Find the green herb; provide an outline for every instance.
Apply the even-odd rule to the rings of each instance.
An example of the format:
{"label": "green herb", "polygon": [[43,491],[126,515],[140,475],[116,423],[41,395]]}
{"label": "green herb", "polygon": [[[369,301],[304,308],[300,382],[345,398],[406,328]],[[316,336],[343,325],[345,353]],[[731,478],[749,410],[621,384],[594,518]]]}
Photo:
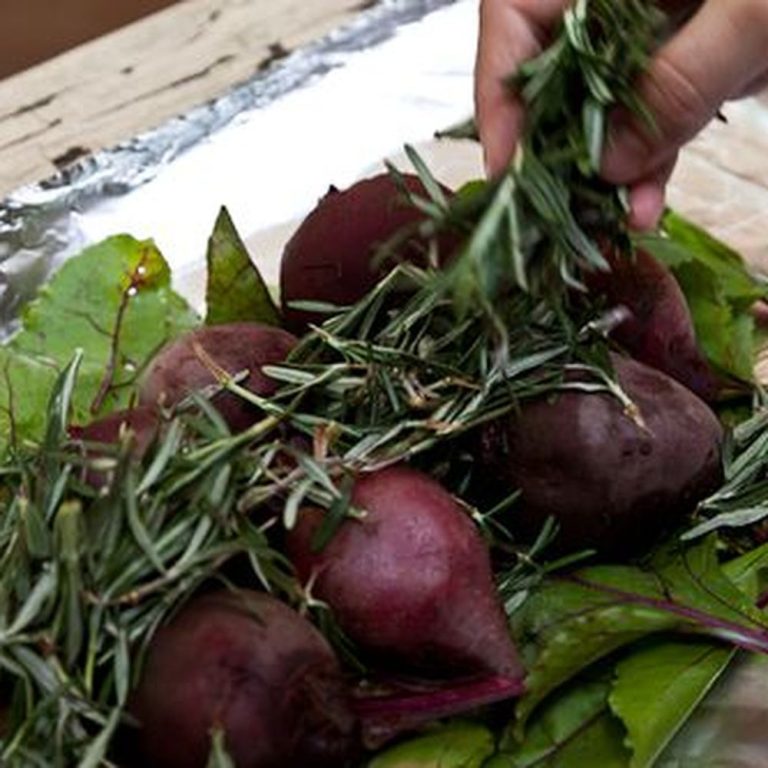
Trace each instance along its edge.
{"label": "green herb", "polygon": [[725,481],[721,487],[697,506],[696,517],[700,519],[692,528],[683,534],[682,539],[688,542],[716,531],[725,532],[732,529],[736,534],[741,529],[753,529],[768,517],[768,413],[764,395],[759,395],[754,416],[735,427],[729,435],[724,450],[724,469]]}
{"label": "green herb", "polygon": [[35,299],[23,310],[20,330],[0,352],[0,455],[4,454],[10,442],[21,449],[25,441],[40,441],[46,420],[45,408],[58,373],[68,365],[76,349],[82,349],[77,388],[72,397],[73,412],[62,417],[78,423],[89,422],[95,414],[108,412],[126,406],[132,395],[132,386],[147,358],[165,342],[197,324],[198,320],[186,303],[170,289],[170,271],[161,254],[151,242],[141,242],[127,236],[117,236],[87,250],[64,265]]}
{"label": "green herb", "polygon": [[258,270],[253,263],[247,250],[234,225],[227,209],[222,207],[216,221],[213,232],[209,240],[207,254],[207,287],[206,296],[207,312],[205,322],[210,325],[241,321],[259,322],[269,325],[280,325],[280,315]]}
{"label": "green herb", "polygon": [[746,382],[752,382],[754,363],[760,339],[751,310],[754,303],[768,296],[768,285],[765,280],[755,276],[748,270],[740,256],[727,246],[676,213],[670,211],[665,215],[659,234],[636,236],[635,242],[671,269],[682,288],[691,312],[697,337],[705,354],[716,370]]}
{"label": "green herb", "polygon": [[565,10],[564,20],[548,48],[538,57],[524,64],[513,81],[526,106],[526,123],[515,157],[503,177],[458,196],[439,219],[439,226],[465,229],[470,234],[467,244],[445,281],[462,314],[479,305],[489,311],[512,286],[559,304],[567,290],[581,285],[581,271],[608,268],[597,243],[606,242],[629,251],[624,192],[601,181],[599,169],[610,111],[620,106],[646,117],[633,85],[646,62],[664,18],[652,4],[644,1],[578,0]]}
{"label": "green herb", "polygon": [[207,766],[206,768],[236,768],[235,763],[226,751],[225,739],[226,735],[220,727],[216,727],[212,732],[211,738],[212,746]]}
{"label": "green herb", "polygon": [[516,635],[526,642],[531,659],[527,681],[527,690],[518,707],[519,723],[523,724],[534,709],[548,694],[593,663],[649,634],[672,631],[704,635],[753,650],[768,651],[768,619],[754,607],[754,598],[746,595],[735,585],[717,562],[715,539],[708,539],[691,548],[670,547],[659,552],[648,566],[594,566],[545,581],[515,616]]}
{"label": "green herb", "polygon": [[544,704],[531,721],[524,738],[519,739],[512,728],[505,731],[498,755],[487,763],[486,768],[598,768],[627,768],[630,754],[624,745],[625,732],[620,721],[612,715],[608,701],[611,689],[611,671],[609,667],[595,669],[560,689]]}
{"label": "green herb", "polygon": [[[254,460],[237,439],[223,435],[207,440],[195,426],[199,420],[182,417],[169,428],[146,471],[132,462],[125,446],[118,447],[112,469],[115,478],[107,495],[95,495],[77,479],[84,459],[66,444],[65,426],[70,409],[79,358],[61,373],[50,397],[47,436],[39,452],[21,459],[16,475],[7,479],[10,495],[5,501],[0,529],[0,629],[0,664],[12,685],[14,704],[0,754],[3,765],[104,765],[111,735],[117,728],[145,646],[157,626],[176,607],[204,583],[218,578],[225,563],[239,556],[251,559],[255,581],[261,580],[266,588],[290,593],[294,588],[285,559],[268,546],[264,531],[237,511],[235,489],[253,474]],[[230,478],[232,483],[222,488],[221,478]]]}
{"label": "green herb", "polygon": [[405,742],[385,751],[374,758],[367,768],[456,768],[482,768],[487,765],[487,760],[495,751],[495,741],[491,731],[479,724],[464,722],[455,722],[436,728],[432,732]]}
{"label": "green herb", "polygon": [[718,681],[736,656],[735,649],[705,641],[658,641],[637,649],[617,665],[615,678],[610,696],[611,710],[624,722],[628,732],[626,742],[632,753],[629,768],[652,768],[667,746]]}

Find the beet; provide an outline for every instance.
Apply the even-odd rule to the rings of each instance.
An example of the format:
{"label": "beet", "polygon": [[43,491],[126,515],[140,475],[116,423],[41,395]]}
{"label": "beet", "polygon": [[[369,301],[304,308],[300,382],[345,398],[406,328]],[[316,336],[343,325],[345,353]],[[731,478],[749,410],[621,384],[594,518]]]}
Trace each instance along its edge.
{"label": "beet", "polygon": [[[139,406],[132,409],[117,411],[84,426],[72,425],[68,430],[70,438],[75,442],[93,444],[84,449],[87,459],[93,460],[105,455],[97,449],[98,444],[108,445],[117,444],[126,432],[130,433],[130,454],[132,459],[138,462],[143,458],[158,435],[160,424],[159,416],[152,407]],[[109,484],[109,473],[90,467],[85,467],[83,481],[94,488],[99,488]]]}
{"label": "beet", "polygon": [[708,403],[717,400],[725,383],[714,371],[699,348],[690,312],[684,295],[675,277],[665,266],[646,251],[638,250],[633,258],[607,254],[612,271],[591,273],[586,277],[591,292],[604,295],[610,306],[624,305],[630,316],[613,331],[612,338],[624,347],[632,357],[667,374],[683,384]]}
{"label": "beet", "polygon": [[[153,360],[141,383],[140,400],[143,404],[170,407],[178,403],[191,393],[217,384],[216,378],[201,357],[200,348],[217,365],[231,375],[248,370],[248,376],[240,382],[241,386],[261,396],[269,396],[275,392],[278,384],[262,372],[261,366],[281,363],[294,346],[296,339],[285,330],[253,323],[240,322],[199,328],[176,339],[162,349]],[[212,402],[232,430],[236,432],[246,429],[261,417],[261,410],[231,392],[219,392],[212,398]]]}
{"label": "beet", "polygon": [[[424,220],[426,216],[407,202],[388,173],[358,182],[343,192],[332,188],[305,219],[286,246],[282,257],[280,279],[281,300],[286,327],[298,334],[304,333],[310,324],[321,324],[328,315],[292,309],[289,302],[303,300],[321,301],[339,306],[351,305],[359,301],[392,266],[391,262],[374,267],[374,258],[377,246],[387,241],[401,229]],[[400,257],[416,262],[423,262],[427,244],[415,236],[401,249]],[[405,184],[412,193],[426,197],[425,189],[416,175],[404,175]],[[452,247],[452,238],[445,236],[439,240],[439,252],[447,256]]]}
{"label": "beet", "polygon": [[641,551],[691,511],[697,502],[719,486],[722,477],[721,458],[722,429],[712,410],[692,392],[668,376],[637,361],[614,355],[612,360],[619,383],[636,406],[642,423],[626,412],[619,400],[606,393],[567,392],[525,403],[519,413],[485,431],[484,461],[488,480],[522,492],[509,518],[509,527],[534,536],[550,515],[559,523],[558,548],[568,550],[594,548],[606,556]]}
{"label": "beet", "polygon": [[157,412],[152,408],[144,406],[139,406],[131,409],[122,410],[111,413],[86,425],[71,425],[68,430],[70,437],[74,440],[98,444],[116,444],[126,430],[131,432],[131,453],[135,458],[140,460],[145,454],[157,434],[159,427],[159,418]]}
{"label": "beet", "polygon": [[215,726],[223,729],[225,746],[238,768],[340,768],[356,753],[357,731],[338,662],[324,638],[304,618],[274,598],[263,593],[223,591],[196,598],[152,638],[140,682],[128,706],[140,725],[140,744],[147,763],[155,768],[205,768],[210,749],[210,732]]}
{"label": "beet", "polygon": [[349,637],[378,662],[403,671],[441,676],[501,675],[518,679],[523,676],[493,581],[488,550],[474,524],[451,495],[427,475],[405,467],[396,467],[359,477],[354,484],[351,502],[366,512],[363,520],[344,520],[328,545],[320,552],[313,551],[312,540],[324,513],[320,509],[304,509],[296,527],[288,536],[287,550],[303,583],[313,579],[312,593],[329,604],[336,620]]}

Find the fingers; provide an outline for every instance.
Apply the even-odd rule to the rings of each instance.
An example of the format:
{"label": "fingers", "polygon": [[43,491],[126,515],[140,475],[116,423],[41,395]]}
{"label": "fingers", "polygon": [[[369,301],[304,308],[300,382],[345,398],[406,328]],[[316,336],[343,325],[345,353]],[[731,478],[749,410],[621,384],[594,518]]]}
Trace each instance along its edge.
{"label": "fingers", "polygon": [[737,97],[745,97],[751,95],[757,94],[768,88],[768,67],[766,71],[760,74],[749,83],[747,85],[742,91],[737,94]]}
{"label": "fingers", "polygon": [[655,129],[644,125],[636,118],[619,114],[614,121],[603,161],[603,176],[613,183],[632,184],[655,173],[672,159],[683,144],[693,137],[716,113],[724,101],[743,92],[768,70],[768,3],[764,0],[709,0],[680,32],[661,49],[640,82],[640,94],[655,120]]}
{"label": "fingers", "polygon": [[522,62],[536,55],[541,49],[547,28],[559,18],[568,0],[482,0],[480,10],[480,29],[475,72],[475,98],[477,123],[489,175],[497,175],[503,171],[511,158],[523,124],[523,107],[506,84],[508,77],[516,71]]}
{"label": "fingers", "polygon": [[[768,82],[768,0],[664,0],[664,6],[682,20],[698,7],[686,25],[662,47],[639,84],[640,96],[655,119],[653,129],[627,113],[614,116],[602,170],[607,181],[630,186],[630,226],[642,230],[655,228],[663,212],[665,186],[674,167],[679,149],[714,116],[724,101],[756,90]],[[475,74],[475,96],[477,121],[489,175],[500,174],[510,161],[524,121],[523,106],[504,81],[526,60],[539,53],[550,28],[560,17],[569,0],[481,0],[480,31]]]}
{"label": "fingers", "polygon": [[648,231],[656,229],[663,214],[665,206],[665,192],[667,183],[675,167],[677,155],[647,177],[634,184],[630,190],[630,212],[628,222],[630,228],[639,231]]}

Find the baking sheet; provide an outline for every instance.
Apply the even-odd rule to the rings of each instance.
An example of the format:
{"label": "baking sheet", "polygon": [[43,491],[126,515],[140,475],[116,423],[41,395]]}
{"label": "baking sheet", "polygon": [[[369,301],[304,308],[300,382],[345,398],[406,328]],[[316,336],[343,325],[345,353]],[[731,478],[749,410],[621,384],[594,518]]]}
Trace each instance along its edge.
{"label": "baking sheet", "polygon": [[[220,205],[226,204],[267,279],[275,284],[281,248],[300,218],[332,183],[342,187],[375,170],[386,156],[405,164],[398,150],[404,142],[415,143],[440,179],[452,187],[481,174],[480,150],[468,143],[435,143],[432,132],[470,115],[478,0],[386,0],[333,35],[288,57],[265,73],[211,103],[115,149],[89,158],[49,181],[19,190],[0,205],[0,329],[9,330],[20,304],[30,297],[56,264],[85,245],[120,231],[155,239],[172,265],[177,286],[201,310],[205,243]],[[683,154],[670,189],[670,203],[742,251],[757,268],[768,271],[768,101],[759,98],[726,107],[728,125],[714,124]],[[666,768],[755,768],[768,764],[768,659],[747,658],[711,693],[698,715],[660,762]]]}
{"label": "baking sheet", "polygon": [[[97,154],[50,181],[19,190],[0,206],[0,322],[9,320],[54,265],[87,244],[124,230],[138,237],[153,237],[170,263],[178,284],[184,289],[186,275],[199,264],[219,206],[226,204],[240,230],[246,235],[272,229],[308,210],[332,182],[343,187],[406,142],[420,142],[471,113],[472,100],[471,76],[477,20],[476,0],[385,0],[331,36],[278,62],[272,69],[215,101],[113,150]],[[267,263],[265,273],[275,273]]]}

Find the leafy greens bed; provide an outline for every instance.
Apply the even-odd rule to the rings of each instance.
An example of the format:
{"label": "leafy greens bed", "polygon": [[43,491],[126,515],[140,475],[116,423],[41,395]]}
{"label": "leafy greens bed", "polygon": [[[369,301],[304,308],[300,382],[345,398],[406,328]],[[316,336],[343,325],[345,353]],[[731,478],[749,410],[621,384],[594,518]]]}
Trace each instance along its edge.
{"label": "leafy greens bed", "polygon": [[[223,210],[209,242],[207,316],[201,320],[171,288],[168,267],[155,246],[123,235],[109,239],[66,263],[22,314],[20,331],[0,350],[0,431],[3,483],[0,498],[0,687],[3,765],[140,765],[146,748],[159,766],[209,764],[285,765],[458,766],[652,766],[740,652],[768,652],[768,619],[762,610],[768,554],[764,524],[768,511],[768,424],[763,393],[751,378],[759,337],[750,309],[767,291],[728,248],[670,211],[657,235],[636,237],[625,231],[622,193],[597,179],[607,113],[617,102],[635,108],[631,86],[662,20],[646,2],[576,1],[551,47],[518,75],[530,111],[526,135],[508,173],[493,182],[475,182],[453,194],[442,188],[412,151],[416,177],[391,169],[388,186],[413,207],[372,262],[380,272],[350,300],[310,294],[280,312]],[[649,533],[647,545],[630,552],[564,541],[565,520],[546,516],[522,531],[516,526],[532,496],[523,476],[504,483],[495,455],[514,449],[514,438],[495,442],[498,423],[513,423],[529,406],[595,398],[642,436],[649,424],[623,381],[615,333],[641,310],[589,281],[622,260],[673,275],[684,292],[695,336],[684,336],[696,376],[686,383],[713,395],[725,432],[720,481]],[[176,634],[193,636],[211,605],[221,645],[234,653],[244,638],[267,632],[324,668],[292,705],[266,695],[265,710],[287,711],[248,758],[223,704],[194,732],[200,714],[190,709],[168,757],[169,736],[137,738],[136,719],[146,732],[169,726],[147,712],[183,679],[154,685],[143,672],[170,669]],[[406,608],[375,605],[384,620],[369,634],[344,616],[352,591],[369,597],[380,581],[370,558],[332,584],[325,578],[368,517],[392,538],[389,547],[404,552],[422,536],[407,515],[387,524],[378,499],[392,496],[404,510],[412,501],[396,480],[431,497],[426,523],[472,543],[456,572],[473,571],[472,589],[493,571],[492,598],[446,581],[458,617],[411,619],[413,635],[430,623],[440,627],[416,673],[395,662],[381,639]],[[210,381],[156,411],[159,425],[137,455],[139,429],[116,421],[110,435],[81,426],[137,403],[164,344],[190,338],[188,353]],[[271,385],[259,390],[242,366],[222,366],[223,347],[207,348],[193,329],[247,323],[280,326],[283,316],[316,321],[285,357],[258,366]],[[293,691],[296,659],[269,662],[276,689]],[[260,628],[243,619],[219,590],[246,591]],[[333,645],[333,653],[298,616],[263,600],[267,591],[311,618]],[[234,429],[222,396],[250,409],[250,422]],[[327,231],[331,259],[339,257],[342,225]],[[345,288],[341,263],[326,286]],[[631,287],[655,299],[633,271]],[[369,259],[370,238],[352,257]],[[187,357],[171,359],[170,368],[186,369]],[[448,674],[428,668],[448,658]],[[347,215],[364,222],[362,206]],[[185,677],[195,678],[193,653]]]}

